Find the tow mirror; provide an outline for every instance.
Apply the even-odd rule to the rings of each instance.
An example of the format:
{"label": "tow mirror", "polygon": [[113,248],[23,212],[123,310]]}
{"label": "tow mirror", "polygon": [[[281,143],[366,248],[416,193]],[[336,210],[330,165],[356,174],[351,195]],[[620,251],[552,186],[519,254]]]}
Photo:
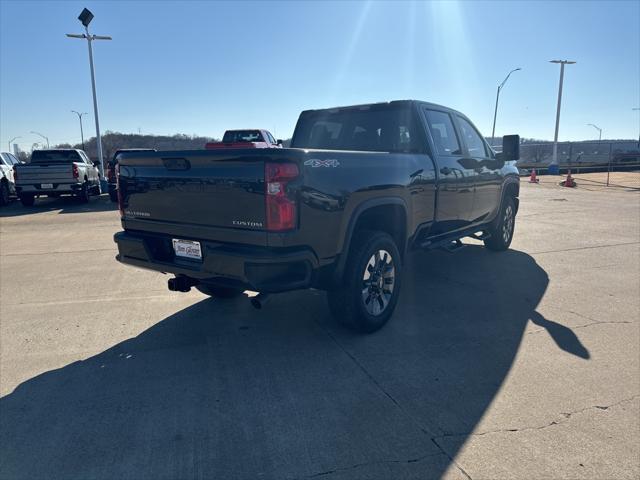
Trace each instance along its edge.
{"label": "tow mirror", "polygon": [[282,146],[283,144],[283,140],[279,139],[277,141],[277,145],[278,145]]}
{"label": "tow mirror", "polygon": [[504,135],[503,138],[502,147],[502,151],[499,157],[500,161],[511,161],[520,159],[520,139],[519,135]]}

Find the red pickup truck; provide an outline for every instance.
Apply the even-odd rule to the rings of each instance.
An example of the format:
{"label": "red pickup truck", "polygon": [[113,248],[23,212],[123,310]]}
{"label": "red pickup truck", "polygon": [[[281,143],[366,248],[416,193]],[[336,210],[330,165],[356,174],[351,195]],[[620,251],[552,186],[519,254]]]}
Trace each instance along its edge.
{"label": "red pickup truck", "polygon": [[245,148],[282,148],[282,141],[274,139],[273,135],[268,130],[254,129],[249,130],[227,130],[224,134],[223,138],[221,142],[210,142],[205,145],[205,149]]}

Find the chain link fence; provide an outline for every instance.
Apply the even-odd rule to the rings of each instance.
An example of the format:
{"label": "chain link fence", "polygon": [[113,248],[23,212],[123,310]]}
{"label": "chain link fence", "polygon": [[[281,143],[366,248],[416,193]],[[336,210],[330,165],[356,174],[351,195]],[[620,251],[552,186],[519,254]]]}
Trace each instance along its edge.
{"label": "chain link fence", "polygon": [[[591,141],[587,142],[568,142],[558,143],[558,168],[561,176],[566,177],[569,171],[574,179],[582,185],[615,187],[629,189],[640,190],[640,142],[632,141]],[[545,176],[553,157],[553,143],[529,144],[520,145],[520,159],[517,164],[523,174],[528,175],[533,168],[538,175],[542,175],[542,181],[546,181]],[[554,174],[553,181],[559,181],[558,176]]]}

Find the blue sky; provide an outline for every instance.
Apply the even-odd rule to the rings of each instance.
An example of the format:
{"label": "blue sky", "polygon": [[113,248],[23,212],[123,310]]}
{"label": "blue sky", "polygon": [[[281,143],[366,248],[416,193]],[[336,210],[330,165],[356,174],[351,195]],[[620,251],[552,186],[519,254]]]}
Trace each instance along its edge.
{"label": "blue sky", "polygon": [[220,136],[226,128],[263,127],[272,130],[277,138],[289,138],[300,110],[406,98],[426,100],[450,106],[466,113],[486,136],[490,135],[496,87],[513,67],[524,69],[512,75],[501,96],[496,135],[518,133],[527,137],[553,139],[559,66],[547,62],[552,59],[571,59],[578,64],[566,67],[560,140],[597,139],[597,132],[586,123],[599,124],[605,138],[638,138],[638,113],[631,108],[640,106],[640,2],[442,2],[422,3],[400,2],[178,2],[14,1],[0,0],[0,148],[4,151],[11,136],[23,136],[17,142],[27,151],[40,138],[28,132],[37,130],[50,138],[51,143],[79,142],[79,126],[70,109],[89,112],[85,119],[85,136],[95,135],[86,42],[66,38],[64,34],[82,32],[77,16],[85,5],[95,14],[91,33],[112,35],[114,41],[94,43],[101,130],[163,134],[181,133]]}

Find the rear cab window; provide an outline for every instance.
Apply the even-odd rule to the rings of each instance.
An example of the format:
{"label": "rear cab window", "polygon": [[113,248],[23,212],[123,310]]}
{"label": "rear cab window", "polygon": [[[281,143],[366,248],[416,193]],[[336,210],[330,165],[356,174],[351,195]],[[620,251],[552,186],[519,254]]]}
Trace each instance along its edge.
{"label": "rear cab window", "polygon": [[225,143],[253,142],[265,142],[263,136],[259,130],[235,130],[225,132],[222,142]]}
{"label": "rear cab window", "polygon": [[55,151],[49,150],[36,150],[32,153],[31,160],[31,164],[46,163],[65,163],[82,162],[83,160],[76,150],[59,150]]}
{"label": "rear cab window", "polygon": [[415,112],[410,105],[395,105],[384,104],[349,108],[302,112],[291,143],[292,148],[358,151],[370,151],[400,153],[425,153],[425,144],[420,133],[421,126]]}

